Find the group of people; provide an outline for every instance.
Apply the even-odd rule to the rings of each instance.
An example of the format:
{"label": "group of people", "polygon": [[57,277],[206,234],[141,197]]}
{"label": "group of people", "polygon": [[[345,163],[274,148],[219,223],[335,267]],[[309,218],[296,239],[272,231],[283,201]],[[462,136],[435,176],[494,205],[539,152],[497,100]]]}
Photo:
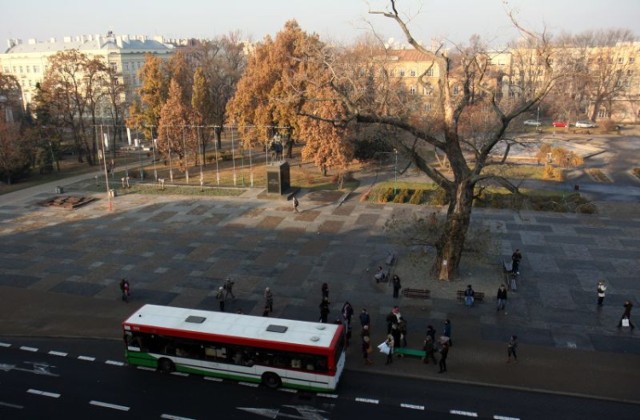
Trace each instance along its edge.
{"label": "group of people", "polygon": [[220,286],[216,293],[216,298],[219,303],[219,310],[223,313],[225,310],[225,302],[230,296],[234,301],[236,298],[233,292],[234,281],[230,278],[227,278],[222,286]]}

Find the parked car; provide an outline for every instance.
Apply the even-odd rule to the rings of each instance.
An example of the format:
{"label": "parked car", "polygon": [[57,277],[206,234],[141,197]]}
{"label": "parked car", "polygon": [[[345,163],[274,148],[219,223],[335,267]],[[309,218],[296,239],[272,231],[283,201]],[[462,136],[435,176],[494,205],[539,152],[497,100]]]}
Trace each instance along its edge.
{"label": "parked car", "polygon": [[553,127],[567,127],[567,123],[565,122],[559,121],[555,121],[552,123]]}
{"label": "parked car", "polygon": [[527,126],[535,126],[537,127],[542,125],[542,123],[536,120],[529,119],[524,121],[523,124]]}
{"label": "parked car", "polygon": [[597,124],[593,123],[592,121],[586,120],[581,120],[576,122],[575,127],[580,128],[593,128],[597,127]]}

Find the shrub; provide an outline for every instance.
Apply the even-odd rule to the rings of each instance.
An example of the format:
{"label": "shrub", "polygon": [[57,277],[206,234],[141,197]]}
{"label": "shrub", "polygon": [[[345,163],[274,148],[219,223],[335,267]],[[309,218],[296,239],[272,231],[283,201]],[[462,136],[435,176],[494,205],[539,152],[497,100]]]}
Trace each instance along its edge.
{"label": "shrub", "polygon": [[425,190],[421,189],[417,190],[415,190],[409,201],[410,204],[414,204],[418,205],[423,203],[425,195]]}
{"label": "shrub", "polygon": [[404,203],[408,201],[413,192],[412,190],[404,189],[400,190],[393,200],[394,203]]}

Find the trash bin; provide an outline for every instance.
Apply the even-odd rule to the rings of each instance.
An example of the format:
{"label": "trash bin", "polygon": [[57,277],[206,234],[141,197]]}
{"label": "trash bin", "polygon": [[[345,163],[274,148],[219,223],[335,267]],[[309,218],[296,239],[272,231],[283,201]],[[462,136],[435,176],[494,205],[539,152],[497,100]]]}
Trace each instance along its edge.
{"label": "trash bin", "polygon": [[56,186],[55,189],[55,193],[58,194],[62,194],[64,190],[62,186]]}
{"label": "trash bin", "polygon": [[117,196],[117,191],[113,189],[110,189],[108,193],[110,195],[108,196],[113,198]]}

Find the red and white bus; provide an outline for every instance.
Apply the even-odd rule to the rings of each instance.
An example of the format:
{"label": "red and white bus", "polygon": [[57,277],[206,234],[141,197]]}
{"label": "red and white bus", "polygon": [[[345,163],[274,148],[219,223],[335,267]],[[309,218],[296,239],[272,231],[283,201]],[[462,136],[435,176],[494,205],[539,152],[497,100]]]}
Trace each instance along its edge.
{"label": "red and white bus", "polygon": [[166,372],[178,371],[260,383],[272,388],[281,386],[317,391],[330,391],[336,388],[345,364],[344,329],[342,325],[311,322],[173,307],[146,304],[123,322],[125,345],[125,356],[129,364],[150,367]]}

